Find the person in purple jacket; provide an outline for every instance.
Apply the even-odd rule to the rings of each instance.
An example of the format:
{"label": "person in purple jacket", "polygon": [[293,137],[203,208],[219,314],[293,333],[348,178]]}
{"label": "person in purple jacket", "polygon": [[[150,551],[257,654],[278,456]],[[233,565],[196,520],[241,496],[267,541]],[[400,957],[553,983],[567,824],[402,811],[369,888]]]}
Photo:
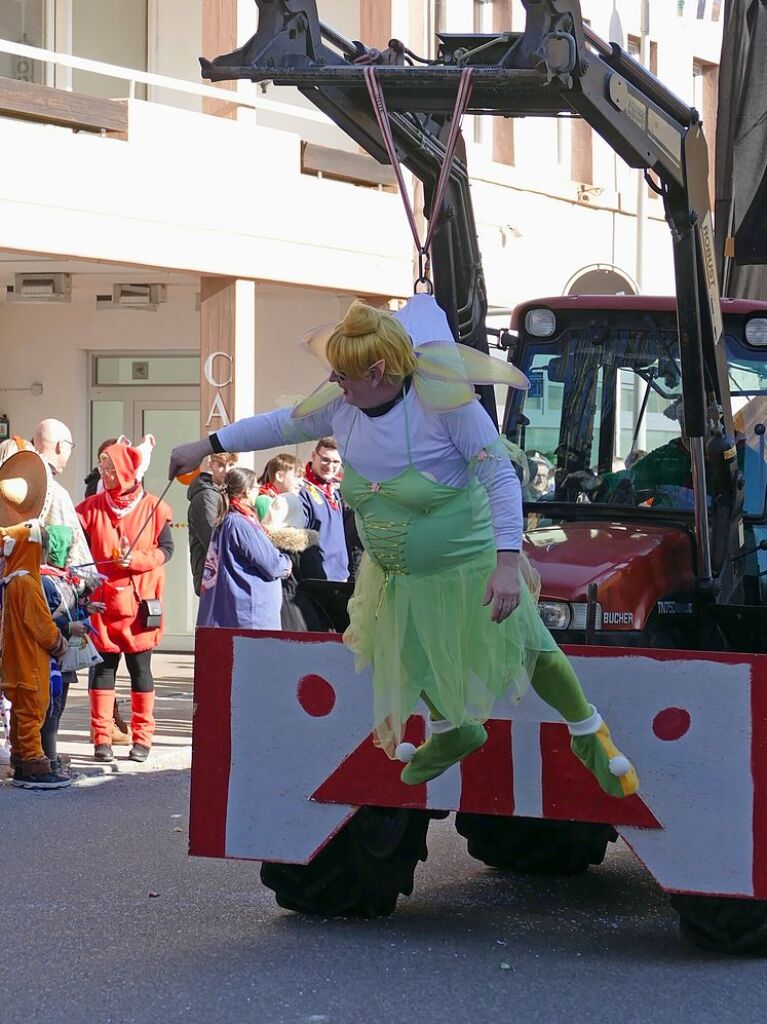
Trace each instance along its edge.
{"label": "person in purple jacket", "polygon": [[258,489],[256,474],[250,469],[234,468],[229,470],[221,490],[218,519],[211,537],[201,583],[198,626],[281,630],[282,578],[290,574],[291,564],[288,556],[279,552],[263,529],[253,508]]}

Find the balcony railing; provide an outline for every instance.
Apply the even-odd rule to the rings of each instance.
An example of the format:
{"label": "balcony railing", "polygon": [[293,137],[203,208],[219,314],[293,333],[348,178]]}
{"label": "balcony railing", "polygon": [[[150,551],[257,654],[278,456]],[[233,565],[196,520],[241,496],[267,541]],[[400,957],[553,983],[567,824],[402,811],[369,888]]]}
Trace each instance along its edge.
{"label": "balcony railing", "polygon": [[[112,64],[0,39],[0,53],[5,53],[29,60],[125,81],[128,85],[128,99],[136,98],[136,85],[195,96],[234,108],[244,108],[289,118],[326,125],[329,121],[318,111],[272,101],[259,97],[249,99],[236,91]],[[13,110],[14,100],[12,94],[0,112],[6,115],[26,117],[58,124],[66,123],[59,117],[34,116],[26,109]],[[45,86],[35,86],[39,96],[71,91],[67,89],[51,89]],[[13,82],[20,88],[15,91],[32,84],[18,82],[14,79],[0,79],[0,88],[3,82]],[[70,127],[88,128],[93,126],[71,123]],[[45,102],[41,105],[44,113]]]}

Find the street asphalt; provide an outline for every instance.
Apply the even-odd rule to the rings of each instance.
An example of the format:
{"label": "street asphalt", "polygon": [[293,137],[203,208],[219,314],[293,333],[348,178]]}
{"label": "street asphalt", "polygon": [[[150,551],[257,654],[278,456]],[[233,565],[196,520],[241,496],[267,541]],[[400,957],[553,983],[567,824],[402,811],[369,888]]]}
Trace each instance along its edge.
{"label": "street asphalt", "polygon": [[0,991],[0,1021],[36,1024],[313,1024],[498,1022],[520,1024],[571,1022],[682,1024],[693,1022],[761,1024],[767,1011],[767,965],[760,959],[735,959],[700,952],[681,943],[666,897],[624,846],[613,846],[604,865],[579,878],[557,882],[514,878],[471,861],[450,819],[431,823],[428,861],[418,869],[413,897],[402,898],[394,918],[372,921],[303,918],[276,908],[271,892],[260,886],[257,863],[194,859],[187,857],[189,696],[185,672],[171,673],[161,692],[167,749],[158,748],[153,763],[129,771],[122,752],[115,772],[85,776],[69,790],[40,794],[0,785],[0,959],[4,978]]}

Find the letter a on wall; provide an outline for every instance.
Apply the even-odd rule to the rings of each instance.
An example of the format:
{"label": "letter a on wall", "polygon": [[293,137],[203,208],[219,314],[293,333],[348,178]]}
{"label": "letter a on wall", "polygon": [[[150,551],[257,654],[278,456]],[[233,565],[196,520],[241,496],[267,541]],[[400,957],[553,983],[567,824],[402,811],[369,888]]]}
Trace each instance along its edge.
{"label": "letter a on wall", "polygon": [[220,421],[218,426],[223,426],[228,425],[231,421],[227,410],[220,392],[216,392],[214,399],[209,411],[208,417],[206,421],[206,427],[210,426],[212,420],[217,419]]}

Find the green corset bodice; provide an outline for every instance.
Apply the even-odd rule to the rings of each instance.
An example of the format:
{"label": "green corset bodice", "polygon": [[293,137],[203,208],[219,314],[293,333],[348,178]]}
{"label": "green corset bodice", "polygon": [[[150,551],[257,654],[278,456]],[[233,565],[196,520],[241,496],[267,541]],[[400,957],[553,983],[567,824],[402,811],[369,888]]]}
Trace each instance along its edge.
{"label": "green corset bodice", "polygon": [[410,465],[397,476],[379,483],[368,481],[346,463],[341,490],[345,500],[355,511],[358,530],[367,554],[389,575],[427,575],[467,562],[488,551],[494,551],[495,542],[486,490],[473,478],[466,487],[453,488],[430,479]]}

